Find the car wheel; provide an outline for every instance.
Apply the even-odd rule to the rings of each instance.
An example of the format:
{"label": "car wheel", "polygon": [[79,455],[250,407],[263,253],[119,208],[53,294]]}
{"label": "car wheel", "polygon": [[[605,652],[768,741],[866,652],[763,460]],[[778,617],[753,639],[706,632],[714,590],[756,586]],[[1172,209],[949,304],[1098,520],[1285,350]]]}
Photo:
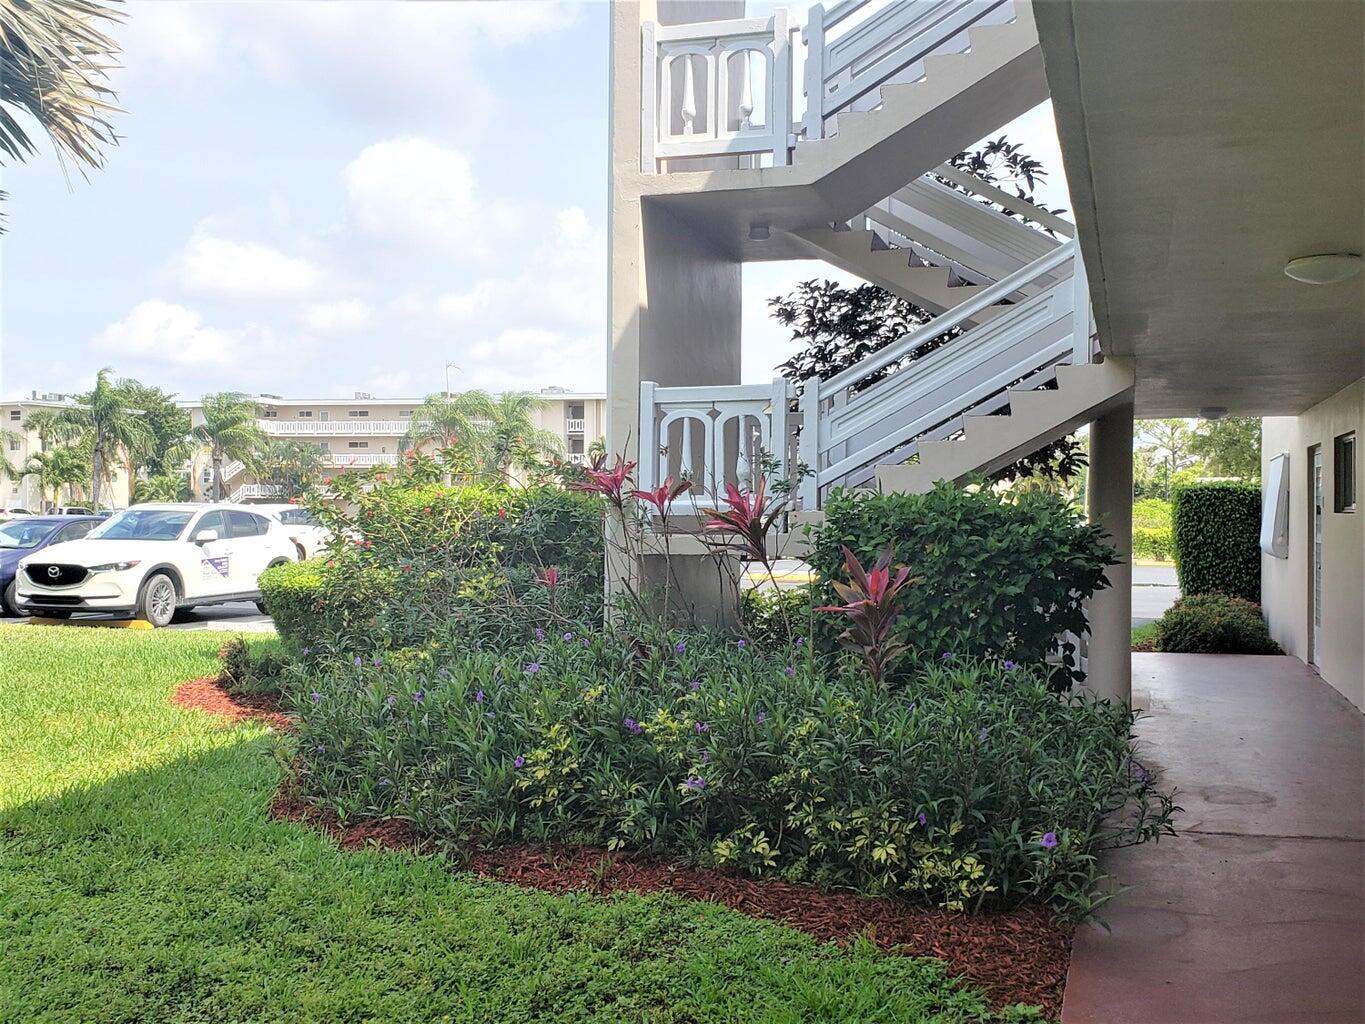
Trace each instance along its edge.
{"label": "car wheel", "polygon": [[298,561],[302,561],[307,560],[308,556],[305,547],[301,544],[296,543],[295,547]]}
{"label": "car wheel", "polygon": [[16,604],[16,589],[17,581],[12,580],[0,594],[0,614],[16,616],[22,615]]}
{"label": "car wheel", "polygon": [[164,573],[155,573],[144,584],[139,605],[139,613],[155,627],[163,627],[171,622],[176,612],[177,598],[175,585],[171,578]]}

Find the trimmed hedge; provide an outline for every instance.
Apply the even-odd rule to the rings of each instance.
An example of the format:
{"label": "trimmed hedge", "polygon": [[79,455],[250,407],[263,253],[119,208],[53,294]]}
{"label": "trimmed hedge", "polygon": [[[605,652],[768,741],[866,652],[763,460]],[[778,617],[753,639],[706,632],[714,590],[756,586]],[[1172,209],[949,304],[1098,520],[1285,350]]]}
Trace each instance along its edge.
{"label": "trimmed hedge", "polygon": [[1138,559],[1168,562],[1173,560],[1174,552],[1173,533],[1171,527],[1147,527],[1135,526],[1133,530],[1133,556]]}
{"label": "trimmed hedge", "polygon": [[1159,528],[1169,529],[1172,524],[1172,513],[1170,503],[1159,498],[1144,498],[1134,503],[1132,511],[1132,522],[1134,527]]}
{"label": "trimmed hedge", "polygon": [[1157,651],[1176,653],[1278,654],[1282,651],[1270,636],[1258,606],[1246,600],[1215,593],[1182,597],[1166,611],[1157,624]]}
{"label": "trimmed hedge", "polygon": [[1259,486],[1235,482],[1187,484],[1176,489],[1172,505],[1173,529],[1179,583],[1183,595],[1218,593],[1241,598],[1259,605],[1261,558],[1259,543],[1261,496]]}
{"label": "trimmed hedge", "polygon": [[[1106,586],[1105,569],[1116,562],[1114,550],[1103,542],[1101,528],[1080,521],[1062,498],[1043,492],[1026,492],[1005,502],[988,489],[968,490],[942,483],[927,494],[873,494],[840,490],[830,497],[823,523],[811,529],[809,562],[818,575],[817,604],[839,603],[827,580],[845,578],[840,546],[848,545],[866,566],[887,546],[893,546],[896,562],[907,565],[918,580],[906,590],[896,636],[921,660],[937,660],[946,653],[1040,665],[1054,652],[1060,633],[1083,634],[1087,626],[1082,600]],[[1075,649],[1061,651],[1067,670],[1056,679],[1061,686],[1084,678],[1075,663]],[[835,626],[826,615],[816,637],[822,648],[834,649]]]}

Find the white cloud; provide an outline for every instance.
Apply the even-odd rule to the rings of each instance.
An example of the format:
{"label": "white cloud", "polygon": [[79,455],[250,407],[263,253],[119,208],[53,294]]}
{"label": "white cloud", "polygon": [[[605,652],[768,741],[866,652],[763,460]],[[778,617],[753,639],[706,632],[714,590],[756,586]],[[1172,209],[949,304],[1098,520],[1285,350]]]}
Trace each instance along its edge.
{"label": "white cloud", "polygon": [[293,297],[308,293],[320,284],[322,275],[319,269],[309,261],[290,256],[263,245],[238,242],[203,234],[195,236],[173,262],[174,275],[182,288],[191,293],[237,299],[264,299]]}
{"label": "white cloud", "polygon": [[348,299],[335,302],[312,305],[304,312],[303,321],[308,330],[321,334],[328,334],[357,331],[369,327],[373,321],[373,309],[363,301],[355,299]]}
{"label": "white cloud", "polygon": [[123,318],[109,325],[92,339],[92,348],[121,359],[180,367],[226,366],[241,360],[264,340],[261,329],[251,326],[234,332],[205,326],[200,314],[183,306],[159,300],[147,300],[138,304]]}

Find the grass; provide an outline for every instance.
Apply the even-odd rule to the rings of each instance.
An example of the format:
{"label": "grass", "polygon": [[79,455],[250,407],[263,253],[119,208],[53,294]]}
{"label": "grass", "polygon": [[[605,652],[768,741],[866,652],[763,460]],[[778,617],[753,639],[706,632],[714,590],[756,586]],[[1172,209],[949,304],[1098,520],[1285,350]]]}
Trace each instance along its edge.
{"label": "grass", "polygon": [[151,633],[0,626],[0,953],[0,1022],[450,1021],[455,1022],[935,1022],[1036,1018],[1030,1009],[990,1017],[981,996],[949,979],[938,962],[885,955],[863,942],[845,950],[721,908],[669,896],[558,896],[519,889],[459,873],[439,858],[380,852],[343,853],[315,831],[268,820],[264,810],[280,779],[280,739],[255,724],[225,726],[168,702],[176,682],[212,672],[223,634],[161,631]]}
{"label": "grass", "polygon": [[1155,652],[1158,636],[1158,628],[1156,622],[1132,628],[1131,641],[1131,650],[1139,652]]}

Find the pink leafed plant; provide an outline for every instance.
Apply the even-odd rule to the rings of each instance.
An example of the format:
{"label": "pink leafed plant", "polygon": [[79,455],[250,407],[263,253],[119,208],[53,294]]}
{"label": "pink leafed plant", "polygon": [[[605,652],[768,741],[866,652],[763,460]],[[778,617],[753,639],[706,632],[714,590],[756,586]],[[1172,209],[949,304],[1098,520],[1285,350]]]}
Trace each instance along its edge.
{"label": "pink leafed plant", "polygon": [[610,470],[591,468],[584,470],[588,480],[570,485],[571,489],[598,494],[618,509],[624,507],[625,489],[637,464],[629,462],[618,456],[614,467]]}
{"label": "pink leafed plant", "polygon": [[870,570],[866,569],[847,546],[841,546],[850,583],[831,580],[831,585],[846,604],[820,607],[815,611],[841,614],[847,618],[849,624],[839,637],[841,644],[861,657],[874,681],[881,683],[890,664],[908,648],[893,638],[892,633],[903,589],[915,581],[906,566],[890,567],[895,553],[890,546],[883,550]]}
{"label": "pink leafed plant", "polygon": [[654,507],[660,516],[666,516],[670,503],[678,497],[690,490],[694,484],[689,480],[681,480],[675,484],[670,474],[660,486],[651,490],[634,490],[630,492],[631,496]]}
{"label": "pink leafed plant", "polygon": [[745,548],[747,554],[765,565],[769,562],[766,539],[772,524],[781,513],[782,503],[778,501],[769,506],[766,495],[766,478],[760,476],[755,490],[751,493],[741,492],[734,484],[726,483],[725,510],[713,509],[704,510],[708,520],[704,526],[708,532],[736,540]]}

